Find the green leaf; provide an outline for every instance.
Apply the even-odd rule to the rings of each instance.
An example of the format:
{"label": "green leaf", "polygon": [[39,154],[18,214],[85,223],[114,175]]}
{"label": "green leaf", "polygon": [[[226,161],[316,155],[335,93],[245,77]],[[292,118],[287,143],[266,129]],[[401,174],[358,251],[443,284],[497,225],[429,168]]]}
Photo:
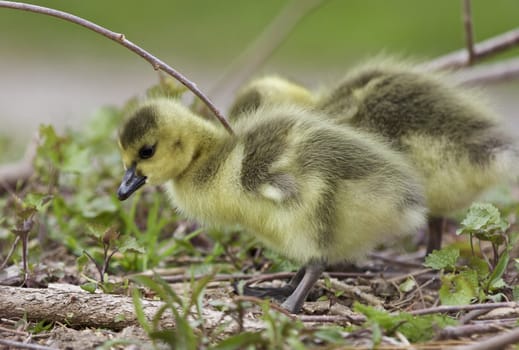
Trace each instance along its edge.
{"label": "green leaf", "polygon": [[138,253],[143,254],[146,252],[143,246],[138,243],[135,237],[129,236],[121,236],[119,240],[122,242],[119,246],[119,250],[121,253],[130,252],[134,252]]}
{"label": "green leaf", "polygon": [[86,218],[96,218],[103,214],[111,214],[117,212],[118,208],[117,204],[116,204],[111,196],[98,196],[91,199],[82,205],[81,210],[82,210],[81,214]]}
{"label": "green leaf", "polygon": [[425,259],[424,266],[429,267],[436,270],[455,270],[456,263],[460,255],[459,249],[453,248],[445,248],[441,250],[436,250],[429,254]]}
{"label": "green leaf", "polygon": [[84,173],[88,171],[92,165],[91,162],[91,157],[90,153],[88,149],[81,149],[79,145],[74,143],[70,143],[65,149],[63,154],[64,158],[60,167],[62,171],[74,173]]}
{"label": "green leaf", "polygon": [[32,334],[39,334],[39,333],[48,331],[53,328],[54,324],[53,322],[45,321],[47,320],[42,320],[34,325],[29,327],[29,332]]}
{"label": "green leaf", "polygon": [[501,255],[496,266],[489,277],[488,290],[491,291],[504,287],[502,277],[505,272],[510,259],[509,251],[504,251]]}
{"label": "green leaf", "polygon": [[513,288],[513,298],[515,302],[519,301],[519,285],[515,285]]}
{"label": "green leaf", "polygon": [[80,288],[88,292],[94,294],[97,288],[97,283],[93,282],[88,282],[81,285]]}
{"label": "green leaf", "polygon": [[461,223],[461,228],[456,231],[457,235],[468,234],[476,236],[480,240],[490,241],[496,244],[502,244],[504,240],[503,234],[508,229],[509,224],[506,220],[502,219],[499,210],[491,204],[487,203],[475,203],[470,207],[465,219]]}
{"label": "green leaf", "polygon": [[265,343],[260,332],[243,332],[236,335],[226,338],[210,349],[215,350],[229,350],[242,349],[247,346],[264,344]]}
{"label": "green leaf", "polygon": [[322,328],[318,330],[313,334],[316,338],[324,341],[331,344],[344,344],[345,342],[343,335],[340,329],[329,327],[325,327],[327,328]]}
{"label": "green leaf", "polygon": [[378,310],[372,307],[355,302],[354,307],[354,311],[362,313],[366,316],[368,324],[372,326],[373,333],[372,338],[375,343],[380,340],[381,334],[381,329],[390,335],[396,331],[400,332],[408,339],[412,342],[423,342],[432,339],[435,335],[438,329],[443,328],[448,325],[453,325],[458,322],[445,316],[441,315],[434,315],[414,316],[407,313],[401,313],[391,314],[386,311]]}
{"label": "green leaf", "polygon": [[84,252],[83,254],[79,256],[76,260],[76,264],[79,272],[82,273],[84,269],[84,268],[90,261],[88,257]]}
{"label": "green leaf", "polygon": [[30,193],[24,198],[23,202],[25,207],[29,207],[33,208],[37,211],[40,212],[45,209],[49,206],[53,197],[52,196],[47,194],[34,193]]}
{"label": "green leaf", "polygon": [[498,209],[491,204],[487,203],[473,203],[470,208],[465,219],[461,222],[462,228],[458,234],[463,234],[470,230],[471,231],[477,231],[482,229],[486,227],[491,224],[497,223],[501,221],[500,213]]}
{"label": "green leaf", "polygon": [[150,322],[148,320],[145,315],[140,297],[140,293],[139,293],[138,289],[133,289],[132,292],[132,297],[135,311],[138,322],[148,335],[152,331]]}
{"label": "green leaf", "polygon": [[478,298],[478,280],[476,271],[466,270],[457,275],[449,274],[442,277],[442,285],[439,291],[440,302],[444,305],[466,305],[471,303],[473,299]]}
{"label": "green leaf", "polygon": [[479,279],[482,280],[487,278],[490,272],[489,266],[485,260],[479,257],[475,256],[470,256],[468,266],[473,270],[477,272],[478,276]]}
{"label": "green leaf", "polygon": [[408,279],[399,285],[400,292],[401,291],[405,293],[409,292],[414,289],[414,288],[416,285],[416,281],[412,278],[408,278]]}

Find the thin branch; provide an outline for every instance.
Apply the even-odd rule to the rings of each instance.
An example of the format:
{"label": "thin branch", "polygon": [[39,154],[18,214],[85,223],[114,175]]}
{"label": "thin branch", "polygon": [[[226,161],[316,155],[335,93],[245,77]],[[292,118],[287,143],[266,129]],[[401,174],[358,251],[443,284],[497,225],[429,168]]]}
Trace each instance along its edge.
{"label": "thin branch", "polygon": [[457,71],[452,73],[449,78],[460,84],[467,85],[486,84],[511,80],[514,79],[519,78],[519,58],[512,58],[495,63],[475,66]]}
{"label": "thin branch", "polygon": [[[515,46],[519,45],[519,28],[515,29],[485,40],[479,43],[474,46],[474,61],[478,61],[506,50]],[[461,49],[428,62],[424,64],[424,67],[431,70],[454,69],[460,68],[469,65],[469,61],[467,51],[466,49]]]}
{"label": "thin branch", "polygon": [[468,324],[470,325],[452,326],[448,326],[443,329],[440,333],[438,338],[443,340],[445,339],[449,339],[473,336],[477,334],[481,334],[492,333],[496,332],[503,331],[503,326],[498,324],[489,324],[491,325],[483,324],[484,325],[476,324]]}
{"label": "thin branch", "polygon": [[421,315],[437,313],[444,313],[453,312],[468,311],[480,309],[494,309],[502,307],[506,307],[515,308],[519,307],[519,303],[515,302],[500,302],[498,303],[476,304],[453,306],[448,305],[435,307],[430,308],[411,311],[409,313],[413,315]]}
{"label": "thin branch", "polygon": [[480,340],[477,342],[469,345],[453,348],[456,350],[476,350],[499,349],[504,349],[507,345],[516,344],[519,342],[519,328],[516,328],[508,332],[503,333],[485,340]]}
{"label": "thin branch", "polygon": [[77,24],[104,36],[109,39],[114,41],[125,47],[140,56],[151,64],[155,70],[161,70],[170,75],[176,79],[190,90],[203,101],[227,130],[231,134],[233,134],[233,130],[224,116],[203,92],[191,81],[179,72],[174,69],[161,60],[124,37],[124,34],[114,32],[92,22],[66,12],[60,11],[45,7],[22,3],[7,1],[0,1],[0,7],[26,11],[31,12],[38,13],[54,17]]}
{"label": "thin branch", "polygon": [[[322,5],[324,0],[293,0],[284,7],[279,13],[245,50],[235,59],[232,62],[212,87],[209,93],[215,100],[222,98],[223,94],[232,92],[244,83],[273,53],[285,40],[293,30],[297,24],[321,5]],[[225,85],[225,89],[221,88]]]}
{"label": "thin branch", "polygon": [[341,282],[334,278],[329,279],[331,285],[329,289],[323,282],[317,282],[321,287],[333,292],[338,290],[346,293],[355,298],[358,298],[364,301],[369,305],[379,307],[383,307],[384,303],[381,299],[371,294],[365,292],[361,290],[358,286],[354,286]]}
{"label": "thin branch", "polygon": [[465,36],[466,47],[468,55],[468,63],[471,64],[475,61],[475,56],[473,34],[472,18],[471,11],[471,0],[463,0],[463,21]]}
{"label": "thin branch", "polygon": [[337,315],[298,315],[297,318],[299,320],[306,323],[330,323],[339,324],[349,322],[356,324],[360,324],[366,321],[366,318],[362,315],[353,315],[349,316]]}
{"label": "thin branch", "polygon": [[16,235],[15,240],[12,244],[10,249],[5,259],[0,265],[0,271],[4,269],[7,264],[9,260],[13,254],[20,240],[21,239],[19,235]]}
{"label": "thin branch", "polygon": [[25,343],[11,340],[4,339],[0,339],[0,344],[19,349],[43,350],[57,350],[57,348],[53,347],[49,347],[41,345]]}

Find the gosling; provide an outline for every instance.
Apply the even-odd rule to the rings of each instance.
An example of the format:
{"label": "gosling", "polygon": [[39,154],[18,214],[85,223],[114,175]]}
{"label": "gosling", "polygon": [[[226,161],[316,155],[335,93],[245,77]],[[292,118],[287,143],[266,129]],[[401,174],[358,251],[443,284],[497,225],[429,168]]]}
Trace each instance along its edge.
{"label": "gosling", "polygon": [[119,143],[126,172],[118,191],[119,200],[124,200],[146,183],[157,185],[164,184],[174,206],[186,216],[215,227],[238,226],[251,233],[267,246],[303,266],[280,294],[288,296],[281,306],[293,313],[299,312],[310,290],[327,265],[359,259],[381,242],[393,239],[398,235],[415,233],[424,223],[426,212],[424,205],[423,189],[416,174],[403,157],[373,136],[347,127],[338,128],[307,109],[287,104],[260,107],[235,123],[235,135],[231,135],[222,127],[194,114],[177,101],[170,99],[156,99],[145,102],[134,111],[121,129]]}
{"label": "gosling", "polygon": [[[442,236],[446,216],[466,207],[486,190],[517,175],[518,151],[511,138],[503,131],[494,115],[477,99],[473,92],[449,85],[441,76],[421,72],[409,65],[390,63],[369,63],[354,70],[334,87],[314,98],[314,108],[318,116],[329,118],[339,125],[384,137],[394,150],[403,153],[419,174],[425,187],[426,202],[429,213],[429,233],[426,254],[441,248]],[[284,85],[291,87],[280,90],[281,83],[277,82],[275,87],[270,85],[269,79],[262,78],[250,84],[240,93],[249,95],[260,94],[264,103],[273,103],[283,99],[290,103],[297,103],[296,97],[302,95],[305,88],[288,81]],[[247,99],[238,98],[233,107],[233,111],[257,109],[259,105],[247,104]],[[276,101],[271,102],[263,91],[276,90]],[[313,99],[306,98],[304,107]],[[306,94],[312,93],[306,89]],[[298,91],[297,96],[292,91]]]}

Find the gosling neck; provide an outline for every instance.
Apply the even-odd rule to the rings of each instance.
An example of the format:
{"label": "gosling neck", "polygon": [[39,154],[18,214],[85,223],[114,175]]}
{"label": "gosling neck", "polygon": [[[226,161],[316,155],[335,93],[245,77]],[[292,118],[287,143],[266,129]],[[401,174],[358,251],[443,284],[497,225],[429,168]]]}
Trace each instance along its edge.
{"label": "gosling neck", "polygon": [[186,178],[190,178],[198,182],[202,179],[207,179],[218,169],[219,165],[226,157],[232,147],[228,147],[235,144],[236,136],[231,134],[221,126],[206,120],[198,116],[189,130],[193,138],[196,142],[193,146],[191,161],[186,169],[176,177],[175,181],[178,182]]}

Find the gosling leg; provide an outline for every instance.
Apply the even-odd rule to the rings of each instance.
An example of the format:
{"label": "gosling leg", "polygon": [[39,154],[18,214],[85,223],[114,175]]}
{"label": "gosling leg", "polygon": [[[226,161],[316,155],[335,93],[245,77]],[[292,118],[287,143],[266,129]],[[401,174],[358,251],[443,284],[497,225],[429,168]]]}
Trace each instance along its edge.
{"label": "gosling leg", "polygon": [[[296,288],[304,276],[305,275],[306,267],[303,267],[297,271],[297,272],[291,279],[287,284],[281,287],[256,287],[244,286],[243,291],[244,295],[252,296],[260,298],[272,298],[280,301],[284,300],[293,293]],[[234,290],[237,291],[236,285]]]}
{"label": "gosling leg", "polygon": [[[294,278],[304,269],[304,275],[299,282],[297,286],[291,295],[285,301],[281,306],[287,310],[292,313],[297,313],[299,312],[311,289],[315,283],[319,278],[324,270],[326,266],[324,262],[315,262],[309,264],[299,271]],[[291,281],[289,285],[293,282]]]}
{"label": "gosling leg", "polygon": [[428,230],[429,228],[428,236],[428,240],[427,244],[426,255],[430,254],[432,251],[441,249],[442,241],[442,236],[445,229],[446,221],[444,217],[431,217],[428,221]]}

